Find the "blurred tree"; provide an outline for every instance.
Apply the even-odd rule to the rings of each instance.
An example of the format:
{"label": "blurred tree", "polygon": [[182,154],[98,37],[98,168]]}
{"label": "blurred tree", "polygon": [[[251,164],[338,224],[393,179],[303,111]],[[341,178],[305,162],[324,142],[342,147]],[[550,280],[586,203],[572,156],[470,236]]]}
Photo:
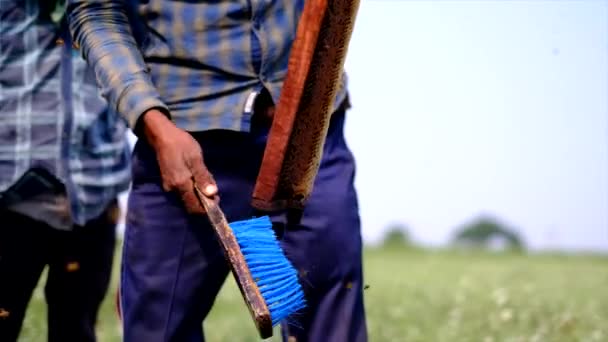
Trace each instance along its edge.
{"label": "blurred tree", "polygon": [[452,242],[455,246],[474,248],[499,249],[521,251],[525,249],[525,244],[523,240],[517,232],[501,223],[498,220],[487,217],[482,217],[474,221],[465,225],[457,231],[452,240]]}
{"label": "blurred tree", "polygon": [[387,227],[383,242],[383,246],[388,247],[406,247],[411,245],[411,241],[410,237],[409,230],[404,224],[399,223],[394,223]]}

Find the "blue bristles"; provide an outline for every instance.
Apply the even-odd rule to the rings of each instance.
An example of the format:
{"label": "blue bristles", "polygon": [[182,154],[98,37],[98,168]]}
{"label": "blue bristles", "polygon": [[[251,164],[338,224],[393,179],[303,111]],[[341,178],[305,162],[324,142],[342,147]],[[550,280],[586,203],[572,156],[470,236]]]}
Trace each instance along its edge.
{"label": "blue bristles", "polygon": [[273,326],[305,306],[304,294],[298,279],[298,273],[284,254],[273,230],[269,217],[263,217],[230,223],[231,227],[253,277],[269,309]]}

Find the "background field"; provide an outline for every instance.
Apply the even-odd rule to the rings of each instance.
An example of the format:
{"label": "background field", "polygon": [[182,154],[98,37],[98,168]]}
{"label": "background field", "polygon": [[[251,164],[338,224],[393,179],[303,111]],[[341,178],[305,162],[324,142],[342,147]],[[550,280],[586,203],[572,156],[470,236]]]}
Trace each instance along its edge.
{"label": "background field", "polygon": [[[365,256],[366,282],[370,287],[365,291],[370,341],[464,341],[468,342],[515,341],[527,342],[554,341],[608,341],[608,258],[596,256],[539,255],[533,256],[479,252],[428,251],[399,248],[366,249]],[[229,279],[205,325],[208,341],[257,341],[255,331],[233,282]],[[43,293],[40,287],[36,292],[29,309],[20,341],[45,341],[45,310]],[[120,331],[109,295],[101,313],[98,330],[100,342],[120,341]],[[118,278],[116,272],[113,278],[112,295]]]}

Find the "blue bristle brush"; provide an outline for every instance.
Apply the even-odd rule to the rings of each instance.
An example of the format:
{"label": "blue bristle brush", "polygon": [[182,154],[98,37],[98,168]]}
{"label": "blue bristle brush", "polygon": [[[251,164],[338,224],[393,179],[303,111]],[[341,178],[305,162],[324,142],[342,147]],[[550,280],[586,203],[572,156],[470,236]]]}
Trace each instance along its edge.
{"label": "blue bristle brush", "polygon": [[292,314],[304,308],[305,304],[304,294],[298,279],[298,273],[283,252],[272,228],[272,224],[268,216],[235,222],[229,224],[219,206],[211,199],[205,196],[195,184],[195,192],[199,200],[205,209],[210,222],[218,238],[236,281],[253,318],[261,338],[265,339],[273,336],[273,327]]}

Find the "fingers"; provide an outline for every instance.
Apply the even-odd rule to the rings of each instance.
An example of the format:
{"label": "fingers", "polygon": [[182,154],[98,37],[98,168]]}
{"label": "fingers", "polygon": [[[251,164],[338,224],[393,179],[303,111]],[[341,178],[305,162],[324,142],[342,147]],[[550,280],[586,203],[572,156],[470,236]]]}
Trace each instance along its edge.
{"label": "fingers", "polygon": [[204,164],[202,151],[199,144],[187,133],[179,131],[174,141],[168,145],[157,148],[157,157],[161,173],[163,187],[165,191],[175,191],[181,198],[188,213],[193,214],[204,214],[205,210],[194,190],[195,183],[204,196],[215,201],[219,201],[218,188],[211,174]]}
{"label": "fingers", "polygon": [[163,172],[163,168],[161,166],[162,182],[163,189],[168,192],[172,191],[179,195],[187,212],[191,214],[204,214],[205,210],[194,192],[194,179],[190,170],[184,163],[180,168],[176,167],[178,164],[174,162],[172,163],[163,163],[160,165],[170,165],[169,167],[165,167],[165,172]]}
{"label": "fingers", "polygon": [[203,160],[202,154],[198,156],[191,159],[190,168],[192,175],[194,181],[198,188],[202,191],[204,195],[210,198],[214,198],[218,194],[218,190],[217,186],[213,177],[206,167]]}
{"label": "fingers", "polygon": [[[189,191],[183,194],[183,200],[189,213],[196,214],[204,213],[205,209],[200,202],[197,195],[194,191],[194,184],[201,191],[203,195],[214,200],[214,202],[219,203],[218,188],[213,177],[205,165],[201,151],[187,159],[189,168],[192,176]],[[198,206],[189,203],[194,203],[192,196],[198,205]]]}
{"label": "fingers", "polygon": [[[205,214],[206,210],[194,189],[194,183],[192,180],[189,187],[180,189],[180,196],[187,212],[191,214]],[[217,193],[212,197],[211,197],[216,204],[219,204],[220,197]]]}
{"label": "fingers", "polygon": [[204,214],[205,210],[194,191],[194,184],[191,179],[188,183],[191,185],[179,189],[180,196],[187,212],[190,214]]}

